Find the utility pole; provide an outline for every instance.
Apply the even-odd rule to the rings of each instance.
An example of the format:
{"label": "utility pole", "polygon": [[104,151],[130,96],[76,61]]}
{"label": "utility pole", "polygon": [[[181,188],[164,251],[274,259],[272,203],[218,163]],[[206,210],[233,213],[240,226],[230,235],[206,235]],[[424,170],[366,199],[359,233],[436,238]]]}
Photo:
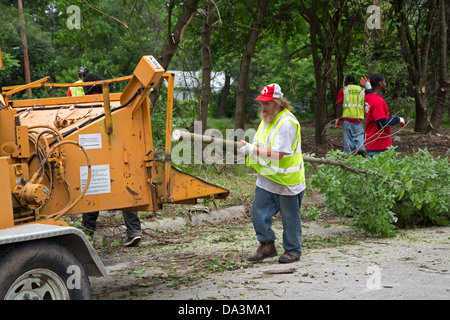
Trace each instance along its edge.
{"label": "utility pole", "polygon": [[[25,80],[26,84],[30,83],[31,81],[29,64],[28,53],[27,42],[25,30],[25,20],[23,14],[23,9],[22,0],[18,0],[19,20],[20,18],[22,44],[23,48],[24,64],[24,68]],[[29,98],[33,97],[32,96],[31,88],[28,88],[27,91]]]}

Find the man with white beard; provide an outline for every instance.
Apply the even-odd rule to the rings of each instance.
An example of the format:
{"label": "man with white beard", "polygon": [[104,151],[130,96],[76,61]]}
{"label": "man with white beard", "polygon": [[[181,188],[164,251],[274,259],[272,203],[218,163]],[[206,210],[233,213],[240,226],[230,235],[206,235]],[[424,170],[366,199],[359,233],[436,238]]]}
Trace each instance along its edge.
{"label": "man with white beard", "polygon": [[260,244],[257,250],[247,258],[252,262],[258,262],[277,255],[275,243],[276,236],[272,228],[272,218],[277,212],[281,213],[283,228],[283,243],[284,253],[279,259],[279,263],[291,263],[299,260],[302,253],[301,242],[302,230],[300,214],[300,209],[305,187],[305,179],[304,166],[301,148],[300,124],[296,118],[290,111],[293,109],[289,102],[285,99],[278,84],[271,84],[262,88],[260,97],[254,99],[261,102],[261,116],[262,120],[251,144],[243,141],[244,146],[238,149],[238,153],[247,155],[246,163],[257,171],[257,177],[255,195],[252,205],[252,219],[257,238]]}

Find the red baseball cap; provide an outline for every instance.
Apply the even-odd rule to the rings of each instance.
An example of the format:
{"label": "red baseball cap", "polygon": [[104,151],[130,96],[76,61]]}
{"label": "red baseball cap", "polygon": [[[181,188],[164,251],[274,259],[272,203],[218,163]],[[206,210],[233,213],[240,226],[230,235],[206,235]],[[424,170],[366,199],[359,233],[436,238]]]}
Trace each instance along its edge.
{"label": "red baseball cap", "polygon": [[282,98],[283,94],[279,85],[277,84],[269,84],[271,85],[264,86],[261,90],[261,95],[257,98],[254,100],[263,101],[270,101],[277,98]]}

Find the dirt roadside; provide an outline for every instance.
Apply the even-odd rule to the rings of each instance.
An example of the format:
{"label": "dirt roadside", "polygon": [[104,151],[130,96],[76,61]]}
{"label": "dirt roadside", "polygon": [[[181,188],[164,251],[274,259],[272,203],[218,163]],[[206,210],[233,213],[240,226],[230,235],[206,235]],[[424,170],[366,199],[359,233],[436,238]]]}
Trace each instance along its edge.
{"label": "dirt roadside", "polygon": [[[245,259],[257,246],[252,225],[242,205],[208,213],[198,213],[185,219],[181,218],[144,222],[144,237],[138,248],[124,248],[121,244],[99,247],[98,251],[110,275],[103,278],[91,278],[94,299],[105,300],[229,300],[350,299],[433,299],[446,300],[450,298],[450,227],[438,227],[403,230],[394,238],[381,238],[368,236],[347,226],[344,218],[328,215],[317,220],[303,221],[303,254],[300,261],[292,264],[279,264],[276,257],[257,264],[249,264]],[[111,227],[101,223],[95,241],[105,243],[105,239],[111,236]],[[274,220],[274,230],[280,240],[282,232],[281,221],[277,216]],[[283,251],[281,240],[276,244],[280,255]]]}
{"label": "dirt roadside", "polygon": [[[95,238],[96,248],[110,275],[104,278],[91,278],[94,299],[103,300],[230,300],[347,299],[388,300],[399,299],[431,299],[450,300],[450,227],[440,227],[400,230],[396,238],[382,238],[369,236],[348,226],[345,218],[324,214],[317,220],[302,219],[303,233],[303,254],[300,261],[289,265],[278,264],[277,257],[257,264],[249,264],[245,258],[256,248],[257,243],[249,215],[249,207],[237,206],[206,212],[200,207],[191,211],[162,217],[141,215],[144,233],[143,239],[137,248],[124,248],[121,243],[124,236],[123,221],[120,214],[114,214],[101,216]],[[411,128],[406,128],[393,138],[397,151],[407,154],[414,152],[421,148],[427,148],[438,156],[447,157],[449,153],[450,130],[442,130],[441,134],[434,136],[416,134]],[[342,147],[342,134],[329,135],[327,144],[319,148],[314,145],[314,134],[305,132],[302,136],[302,148],[305,152],[323,156],[330,148]],[[280,219],[277,215],[272,223],[278,238],[277,245],[278,253],[283,254],[281,239],[282,231]],[[308,203],[322,208],[323,200],[307,194],[302,205],[303,210]]]}

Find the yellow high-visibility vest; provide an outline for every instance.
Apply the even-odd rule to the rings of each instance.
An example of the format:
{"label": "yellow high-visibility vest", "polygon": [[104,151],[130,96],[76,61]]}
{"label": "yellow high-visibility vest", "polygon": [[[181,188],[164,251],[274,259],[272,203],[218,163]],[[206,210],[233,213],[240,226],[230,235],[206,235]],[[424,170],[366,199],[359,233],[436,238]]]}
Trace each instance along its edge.
{"label": "yellow high-visibility vest", "polygon": [[[84,95],[84,91],[83,87],[79,86],[81,87],[70,87],[71,96],[82,96]],[[79,83],[84,82],[80,80],[74,83]]]}
{"label": "yellow high-visibility vest", "polygon": [[356,85],[349,85],[344,88],[343,93],[342,113],[342,117],[345,118],[364,119],[364,103],[365,97],[364,88]]}
{"label": "yellow high-visibility vest", "polygon": [[291,147],[293,154],[289,156],[285,156],[279,160],[263,158],[253,154],[248,156],[246,162],[248,166],[252,166],[259,174],[273,181],[282,185],[294,185],[302,183],[305,181],[304,164],[301,149],[301,143],[300,124],[293,114],[289,111],[285,109],[277,114],[273,122],[264,129],[264,123],[262,120],[254,137],[253,144],[261,148],[272,148],[277,133],[283,123],[290,121],[296,126],[297,132],[295,141]]}

